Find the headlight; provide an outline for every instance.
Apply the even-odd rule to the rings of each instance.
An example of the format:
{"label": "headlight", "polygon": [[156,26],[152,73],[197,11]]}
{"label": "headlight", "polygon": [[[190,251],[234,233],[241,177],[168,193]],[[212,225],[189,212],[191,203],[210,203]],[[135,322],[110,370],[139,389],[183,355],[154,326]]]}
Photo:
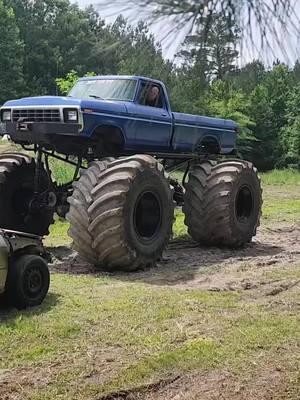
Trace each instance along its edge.
{"label": "headlight", "polygon": [[11,121],[11,110],[7,110],[3,109],[5,110],[1,110],[1,121],[4,122]]}
{"label": "headlight", "polygon": [[78,121],[78,113],[77,109],[65,109],[64,112],[64,118],[65,122],[70,122],[77,123]]}

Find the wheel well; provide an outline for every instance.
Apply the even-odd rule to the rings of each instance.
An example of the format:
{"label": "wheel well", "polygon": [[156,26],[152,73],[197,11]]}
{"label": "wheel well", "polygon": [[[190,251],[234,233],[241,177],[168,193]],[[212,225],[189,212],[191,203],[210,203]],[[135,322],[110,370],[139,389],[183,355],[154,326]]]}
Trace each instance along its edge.
{"label": "wheel well", "polygon": [[199,141],[196,145],[196,152],[200,154],[220,154],[221,152],[221,147],[219,142],[217,138],[213,136],[205,136],[204,138]]}
{"label": "wheel well", "polygon": [[121,151],[124,147],[125,141],[124,136],[122,131],[120,127],[109,125],[101,125],[96,128],[93,133],[92,139],[96,144],[97,149],[102,152],[109,154]]}

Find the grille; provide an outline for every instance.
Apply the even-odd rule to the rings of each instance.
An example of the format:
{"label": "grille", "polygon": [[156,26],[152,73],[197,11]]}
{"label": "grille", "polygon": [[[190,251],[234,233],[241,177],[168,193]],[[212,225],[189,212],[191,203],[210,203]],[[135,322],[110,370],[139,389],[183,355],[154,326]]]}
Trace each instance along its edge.
{"label": "grille", "polygon": [[17,122],[19,121],[42,122],[59,122],[61,121],[61,117],[60,110],[58,109],[14,109],[12,115],[13,121]]}

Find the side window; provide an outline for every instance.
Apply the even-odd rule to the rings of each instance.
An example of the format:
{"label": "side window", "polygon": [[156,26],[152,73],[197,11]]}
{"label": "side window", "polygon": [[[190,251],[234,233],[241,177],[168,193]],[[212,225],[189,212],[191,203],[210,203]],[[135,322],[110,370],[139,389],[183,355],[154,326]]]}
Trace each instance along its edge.
{"label": "side window", "polygon": [[163,91],[160,85],[150,82],[142,82],[141,86],[140,87],[140,92],[138,98],[138,103],[142,105],[147,106],[159,108],[164,108],[165,104]]}

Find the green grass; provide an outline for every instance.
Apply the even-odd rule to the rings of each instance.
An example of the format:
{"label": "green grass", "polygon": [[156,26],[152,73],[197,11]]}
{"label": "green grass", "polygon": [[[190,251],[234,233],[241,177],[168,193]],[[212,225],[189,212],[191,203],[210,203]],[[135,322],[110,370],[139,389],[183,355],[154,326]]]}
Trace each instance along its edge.
{"label": "green grass", "polygon": [[296,223],[300,221],[300,199],[290,199],[280,200],[275,198],[269,199],[271,198],[266,198],[263,208],[263,218],[268,222],[289,222]]}
{"label": "green grass", "polygon": [[71,240],[69,236],[68,235],[69,223],[64,220],[59,220],[61,219],[57,218],[54,224],[50,226],[50,232],[49,236],[45,237],[44,242],[44,244],[48,247],[67,246],[71,244]]}
{"label": "green grass", "polygon": [[53,176],[53,179],[60,184],[71,182],[73,180],[75,169],[75,167],[71,165],[59,160],[54,158],[50,158],[49,160],[50,168],[52,172]]}
{"label": "green grass", "polygon": [[[268,172],[258,174],[261,176],[263,185],[285,185],[283,186],[289,185],[287,186],[296,185],[300,185],[300,172],[299,170],[289,169],[283,169],[281,170],[275,170]],[[181,181],[183,177],[183,172],[181,171],[174,171],[171,175],[175,178]]]}
{"label": "green grass", "polygon": [[297,223],[300,221],[300,171],[286,169],[284,170],[275,170],[267,173],[261,174],[262,180],[262,185],[264,190],[263,221],[266,223],[282,222]]}
{"label": "green grass", "polygon": [[281,222],[297,223],[300,222],[300,186],[291,186],[287,185],[276,186],[276,185],[273,186],[265,185],[264,190],[263,196],[264,200],[263,209],[263,219],[266,223]]}
{"label": "green grass", "polygon": [[276,170],[266,173],[261,174],[262,178],[263,185],[271,185],[290,186],[299,185],[300,187],[300,171],[288,169],[283,169],[285,170]]}
{"label": "green grass", "polygon": [[[197,305],[201,304],[208,310],[212,310],[216,313],[226,306],[230,309],[235,307],[238,296],[229,293],[221,294],[189,292],[182,292],[170,289],[151,288],[141,284],[125,284],[108,277],[81,276],[79,277],[54,274],[52,278],[50,296],[39,310],[29,310],[21,313],[13,312],[1,315],[0,337],[1,341],[0,360],[0,368],[15,367],[37,361],[53,359],[65,350],[86,349],[88,345],[97,342],[99,346],[118,346],[122,347],[133,346],[137,353],[149,353],[156,352],[164,348],[172,348],[172,341],[177,338],[178,343],[185,341],[185,337],[178,327],[174,326],[175,321],[185,317],[187,312],[192,313],[198,313]],[[22,342],[22,346],[13,345]],[[86,341],[82,341],[82,337],[86,337]]]}
{"label": "green grass", "polygon": [[186,224],[185,226],[184,221],[185,217],[181,209],[176,209],[175,212],[175,222],[173,226],[173,237],[176,239],[180,238],[184,238],[188,237],[188,234]]}
{"label": "green grass", "polygon": [[[43,400],[56,398],[72,400],[94,398],[98,394],[136,386],[170,375],[183,374],[194,370],[207,371],[226,367],[236,370],[248,367],[248,360],[261,359],[263,353],[274,352],[281,347],[291,352],[300,343],[299,318],[285,313],[265,311],[254,304],[246,304],[238,293],[216,293],[198,290],[183,290],[145,285],[141,283],[124,283],[112,277],[54,275],[49,296],[40,308],[21,312],[1,312],[0,339],[0,369],[22,368],[22,374],[35,368],[40,379],[46,374],[48,383],[40,388],[28,387],[23,388],[30,399]],[[96,375],[94,381],[87,378]],[[56,367],[48,369],[51,364]]]}

